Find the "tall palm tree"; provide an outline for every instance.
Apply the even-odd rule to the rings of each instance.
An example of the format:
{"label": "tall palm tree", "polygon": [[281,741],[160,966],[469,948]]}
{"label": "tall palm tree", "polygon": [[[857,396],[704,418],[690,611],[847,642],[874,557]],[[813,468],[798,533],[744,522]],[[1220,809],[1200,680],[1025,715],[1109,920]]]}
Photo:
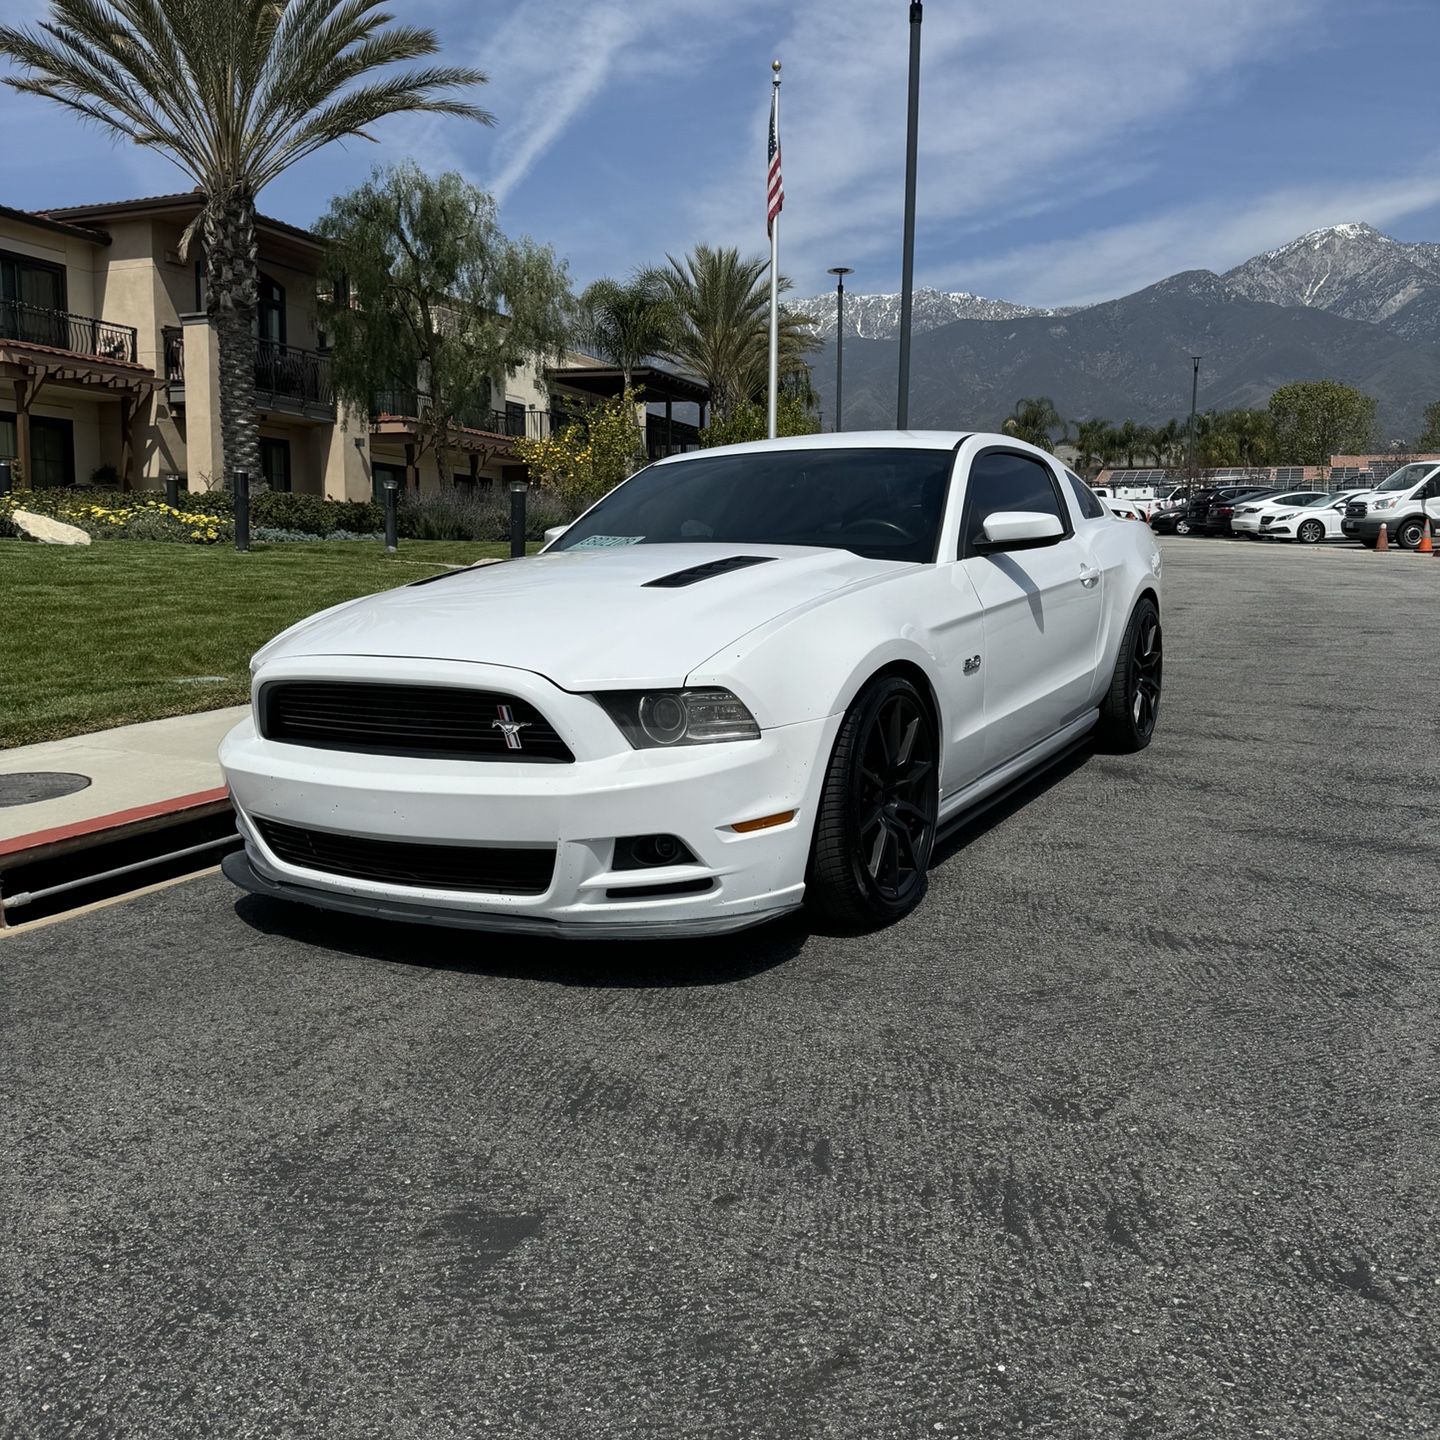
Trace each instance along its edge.
{"label": "tall palm tree", "polygon": [[430,64],[381,75],[386,67],[436,54],[439,45],[432,30],[391,22],[377,0],[49,0],[48,16],[33,28],[0,27],[0,54],[20,68],[4,79],[14,90],[46,97],[117,136],[165,155],[193,181],[203,207],[182,238],[182,254],[199,234],[204,250],[207,307],[218,337],[223,442],[226,468],[259,474],[259,454],[254,402],[254,326],[258,300],[256,200],[263,188],[291,166],[333,141],[350,136],[370,139],[369,127],[388,114],[424,111],[492,122],[487,112],[449,92],[485,83],[481,71]]}
{"label": "tall palm tree", "polygon": [[1110,429],[1109,422],[1102,418],[1092,418],[1078,422],[1076,429],[1076,443],[1080,467],[1087,471],[1105,456],[1105,438]]}
{"label": "tall palm tree", "polygon": [[1003,432],[1048,451],[1053,449],[1052,431],[1060,430],[1062,438],[1067,432],[1067,427],[1052,400],[1045,396],[1020,399],[1002,425]]}
{"label": "tall palm tree", "polygon": [[1151,453],[1157,467],[1168,466],[1174,462],[1174,458],[1184,438],[1183,428],[1177,419],[1172,418],[1163,424],[1154,428],[1151,432]]}
{"label": "tall palm tree", "polygon": [[[645,273],[663,286],[674,309],[678,327],[660,353],[698,374],[709,386],[716,418],[727,418],[735,409],[764,395],[768,382],[769,291],[767,260],[761,257],[742,258],[737,248],[700,245],[681,260],[667,255],[667,266]],[[782,376],[794,376],[808,368],[804,357],[821,346],[808,317],[781,308],[779,319],[779,368]],[[778,285],[782,293],[791,287],[783,275]]]}
{"label": "tall palm tree", "polygon": [[675,337],[679,319],[668,289],[653,272],[641,272],[627,282],[603,278],[595,281],[579,296],[579,339],[622,371],[624,388],[630,389],[634,370],[650,356],[662,353]]}

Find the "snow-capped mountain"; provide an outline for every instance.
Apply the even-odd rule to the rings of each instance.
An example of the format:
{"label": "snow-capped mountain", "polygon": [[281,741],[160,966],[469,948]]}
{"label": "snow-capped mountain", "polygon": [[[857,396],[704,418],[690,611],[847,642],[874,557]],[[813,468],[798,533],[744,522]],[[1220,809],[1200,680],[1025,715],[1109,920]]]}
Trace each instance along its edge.
{"label": "snow-capped mountain", "polygon": [[1431,341],[1440,338],[1440,245],[1400,242],[1363,223],[1347,223],[1315,230],[1281,247],[1256,256],[1226,273],[1223,279],[1244,298],[1289,306],[1303,306],[1381,325],[1409,339]]}
{"label": "snow-capped mountain", "polygon": [[[930,289],[916,289],[913,298],[912,317],[913,333],[919,334],[959,320],[1002,320],[1060,315],[1071,311],[1038,308],[985,297],[964,291],[946,292]],[[845,303],[845,336],[884,340],[898,337],[900,322],[900,294],[867,294],[846,292]],[[832,293],[786,301],[787,308],[811,316],[818,334],[828,342],[836,331],[836,296]]]}

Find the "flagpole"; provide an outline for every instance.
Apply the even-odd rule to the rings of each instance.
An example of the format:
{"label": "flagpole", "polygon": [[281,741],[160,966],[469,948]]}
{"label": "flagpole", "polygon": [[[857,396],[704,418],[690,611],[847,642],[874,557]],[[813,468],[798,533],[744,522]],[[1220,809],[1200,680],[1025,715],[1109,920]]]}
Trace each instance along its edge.
{"label": "flagpole", "polygon": [[[778,236],[780,217],[778,212],[770,223],[770,294],[767,405],[767,432],[769,438],[776,438],[777,429],[778,371]],[[778,139],[778,109],[781,63],[777,58],[772,64],[772,111],[771,124]]]}

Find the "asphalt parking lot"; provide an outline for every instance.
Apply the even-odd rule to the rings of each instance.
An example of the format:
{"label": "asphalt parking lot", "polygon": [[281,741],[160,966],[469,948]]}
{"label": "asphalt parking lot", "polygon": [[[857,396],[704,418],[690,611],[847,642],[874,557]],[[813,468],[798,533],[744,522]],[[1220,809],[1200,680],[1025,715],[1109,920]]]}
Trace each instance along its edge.
{"label": "asphalt parking lot", "polygon": [[1141,757],[1082,756],[945,847],[923,910],[881,936],[842,940],[789,924],[720,943],[591,949],[347,923],[242,897],[213,875],[0,940],[5,1226],[0,1261],[10,1318],[0,1424],[13,1437],[441,1437],[1432,1436],[1440,1431],[1440,744],[1440,562],[1418,556],[1167,540],[1166,690],[1157,742]]}

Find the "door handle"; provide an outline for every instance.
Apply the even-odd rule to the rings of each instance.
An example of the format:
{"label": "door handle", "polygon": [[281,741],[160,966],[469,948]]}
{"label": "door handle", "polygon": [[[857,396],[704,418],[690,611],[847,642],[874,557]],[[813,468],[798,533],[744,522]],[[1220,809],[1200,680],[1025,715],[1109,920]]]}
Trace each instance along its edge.
{"label": "door handle", "polygon": [[1100,569],[1082,563],[1080,569],[1080,583],[1087,588],[1093,588],[1099,581],[1101,574]]}

